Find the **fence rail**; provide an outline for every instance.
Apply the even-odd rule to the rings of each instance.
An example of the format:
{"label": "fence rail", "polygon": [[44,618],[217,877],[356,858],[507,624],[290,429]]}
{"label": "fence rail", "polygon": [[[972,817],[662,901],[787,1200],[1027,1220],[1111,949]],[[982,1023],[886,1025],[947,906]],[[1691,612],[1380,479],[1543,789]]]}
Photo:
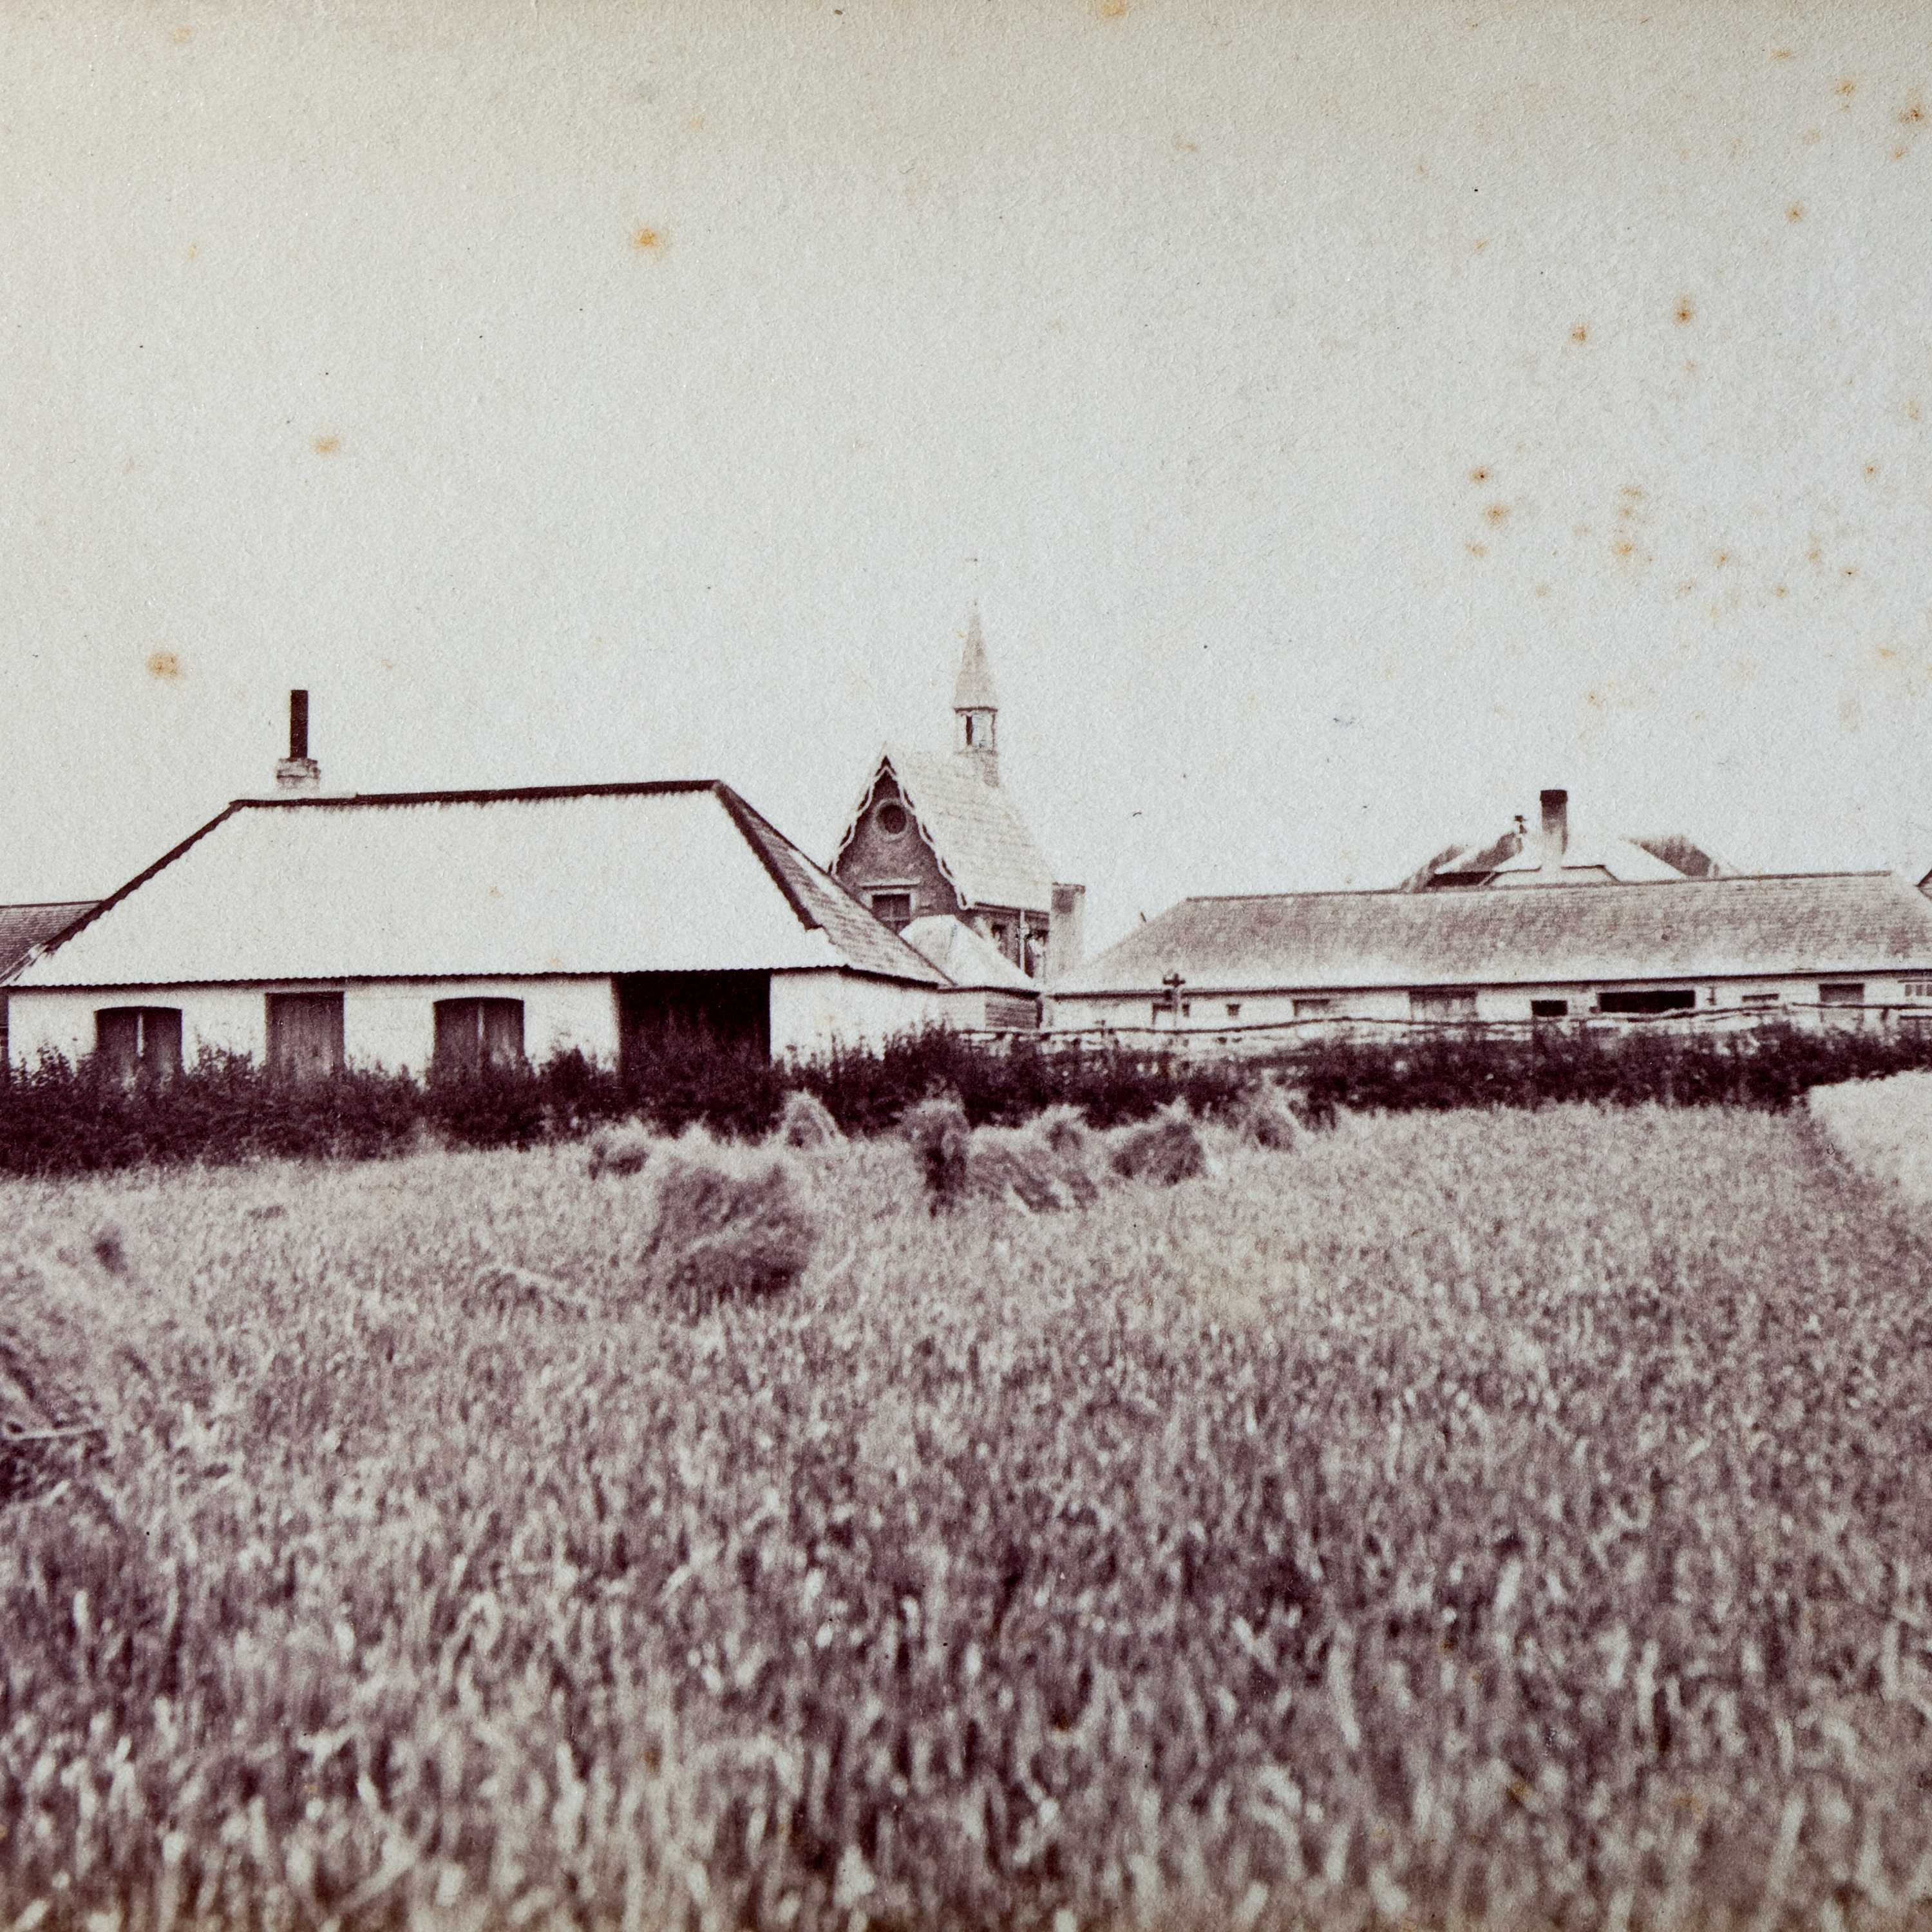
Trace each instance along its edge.
{"label": "fence rail", "polygon": [[1932,1004],[1847,1003],[1776,1007],[1685,1010],[1653,1014],[1587,1014],[1557,1018],[1439,1019],[1336,1012],[1214,1025],[1156,1025],[1143,1022],[1024,1029],[989,1028],[961,1030],[967,1036],[991,1042],[1030,1041],[1049,1048],[1118,1044],[1264,1046],[1274,1040],[1390,1041],[1419,1036],[1478,1036],[1516,1040],[1538,1036],[1622,1036],[1655,1031],[1762,1034],[1893,1026],[1932,1028]]}

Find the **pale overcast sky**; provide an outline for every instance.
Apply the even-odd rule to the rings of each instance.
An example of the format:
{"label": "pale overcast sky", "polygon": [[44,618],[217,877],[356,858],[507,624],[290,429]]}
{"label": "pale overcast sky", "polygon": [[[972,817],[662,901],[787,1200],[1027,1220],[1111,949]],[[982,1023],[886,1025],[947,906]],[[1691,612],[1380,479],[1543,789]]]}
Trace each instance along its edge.
{"label": "pale overcast sky", "polygon": [[0,512],[5,543],[0,899],[93,896],[115,886],[235,796],[268,787],[292,684],[309,687],[326,780],[364,790],[705,775],[726,778],[821,860],[881,739],[947,742],[953,662],[976,596],[1001,692],[1007,780],[1102,941],[1185,893],[1390,884],[1453,836],[1490,833],[1564,784],[1579,830],[1684,830],[1751,869],[1932,865],[1932,14],[1916,4],[1211,4],[1200,0],[410,4],[64,4],[0,11]]}

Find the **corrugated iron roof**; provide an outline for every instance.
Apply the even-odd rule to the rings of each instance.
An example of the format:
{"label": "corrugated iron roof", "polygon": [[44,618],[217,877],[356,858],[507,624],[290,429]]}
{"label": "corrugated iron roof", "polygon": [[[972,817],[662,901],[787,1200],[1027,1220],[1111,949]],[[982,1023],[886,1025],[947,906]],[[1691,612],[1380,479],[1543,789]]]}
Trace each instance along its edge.
{"label": "corrugated iron roof", "polygon": [[1037,995],[1042,989],[985,937],[952,915],[931,915],[910,922],[900,934],[956,986],[978,990],[998,990]]}
{"label": "corrugated iron roof", "polygon": [[98,908],[16,980],[23,987],[838,967],[926,984],[945,983],[930,963],[876,920],[729,788],[714,781],[238,801]]}
{"label": "corrugated iron roof", "polygon": [[4,982],[34,947],[44,945],[95,907],[98,901],[0,905],[0,982]]}
{"label": "corrugated iron roof", "polygon": [[842,852],[876,789],[880,772],[889,770],[945,874],[968,904],[1049,912],[1052,881],[1045,857],[1002,788],[986,783],[977,762],[963,754],[933,755],[886,746],[838,842]]}
{"label": "corrugated iron roof", "polygon": [[1055,994],[1157,992],[1165,976],[1178,971],[1191,987],[1228,990],[1331,989],[1638,981],[1720,976],[1932,971],[1932,903],[1895,874],[1724,878],[1507,891],[1334,892],[1185,900],[1068,976]]}

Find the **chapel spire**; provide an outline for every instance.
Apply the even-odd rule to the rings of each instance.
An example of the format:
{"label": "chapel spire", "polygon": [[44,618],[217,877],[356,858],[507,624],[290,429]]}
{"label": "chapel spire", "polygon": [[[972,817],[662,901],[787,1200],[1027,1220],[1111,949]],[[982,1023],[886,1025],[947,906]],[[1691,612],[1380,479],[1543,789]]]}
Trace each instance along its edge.
{"label": "chapel spire", "polygon": [[955,754],[974,760],[986,784],[996,787],[999,782],[996,728],[998,698],[983,638],[977,600],[970,608],[966,636],[956,683],[953,706],[958,721]]}

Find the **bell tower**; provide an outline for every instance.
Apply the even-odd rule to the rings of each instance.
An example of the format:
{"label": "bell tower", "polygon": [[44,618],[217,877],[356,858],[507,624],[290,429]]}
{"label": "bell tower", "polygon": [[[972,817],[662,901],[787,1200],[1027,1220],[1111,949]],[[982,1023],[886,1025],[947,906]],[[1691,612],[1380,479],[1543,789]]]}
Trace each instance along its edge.
{"label": "bell tower", "polygon": [[999,783],[997,736],[998,698],[984,644],[980,612],[976,602],[971,608],[956,682],[952,706],[958,720],[954,754],[973,760],[985,783],[996,788]]}

